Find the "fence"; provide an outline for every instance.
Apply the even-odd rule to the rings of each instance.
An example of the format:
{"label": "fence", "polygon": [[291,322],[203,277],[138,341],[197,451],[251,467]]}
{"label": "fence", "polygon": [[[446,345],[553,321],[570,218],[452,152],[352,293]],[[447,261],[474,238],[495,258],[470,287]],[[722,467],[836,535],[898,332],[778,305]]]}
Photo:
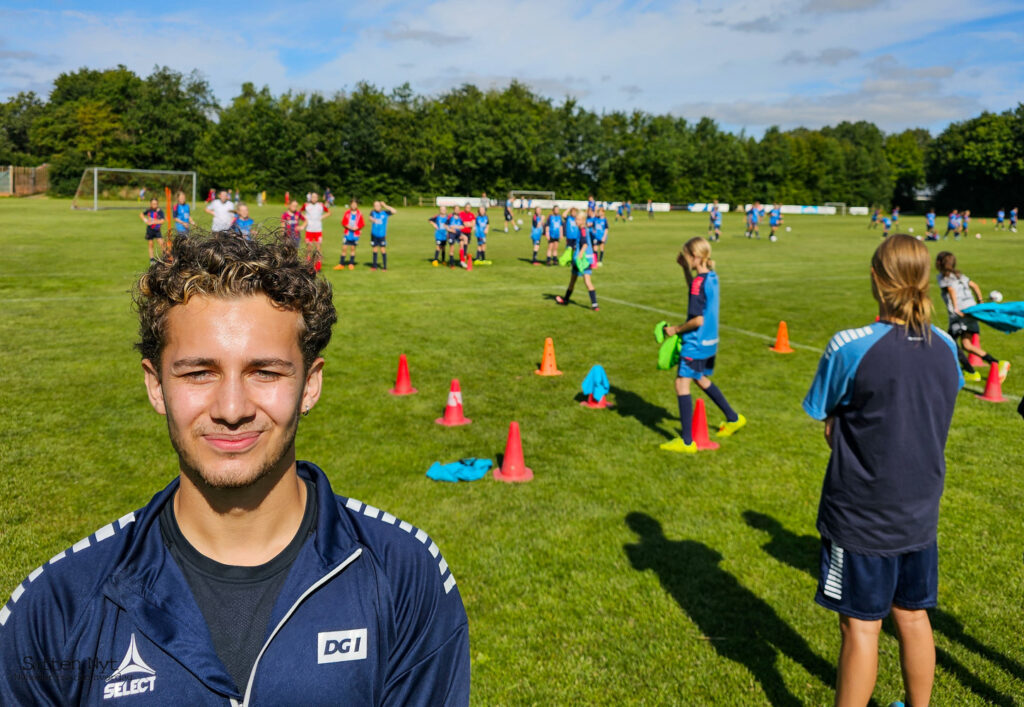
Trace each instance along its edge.
{"label": "fence", "polygon": [[0,196],[27,196],[46,192],[49,188],[48,165],[44,164],[38,167],[0,166]]}

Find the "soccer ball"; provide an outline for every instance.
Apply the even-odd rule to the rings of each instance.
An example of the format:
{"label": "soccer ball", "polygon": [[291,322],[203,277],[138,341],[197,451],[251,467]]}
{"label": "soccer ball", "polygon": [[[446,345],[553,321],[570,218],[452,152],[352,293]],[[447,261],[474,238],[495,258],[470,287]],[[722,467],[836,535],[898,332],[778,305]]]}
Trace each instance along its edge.
{"label": "soccer ball", "polygon": [[923,239],[921,235],[917,235],[916,238],[917,240],[922,241]]}
{"label": "soccer ball", "polygon": [[976,239],[981,239],[981,237],[982,237],[980,233],[976,233],[975,236]]}
{"label": "soccer ball", "polygon": [[791,230],[792,230],[790,226],[788,226],[785,228],[786,232],[791,232]]}
{"label": "soccer ball", "polygon": [[909,233],[913,233],[914,232],[914,228],[912,226],[907,228]]}
{"label": "soccer ball", "polygon": [[523,220],[522,219],[518,219],[517,222],[518,225],[522,225],[523,224]]}
{"label": "soccer ball", "polygon": [[997,290],[990,291],[989,297],[990,301],[997,303],[1002,302],[1003,296],[1001,292]]}
{"label": "soccer ball", "polygon": [[777,236],[773,235],[772,234],[769,238],[770,241],[772,242],[776,242],[777,240]]}

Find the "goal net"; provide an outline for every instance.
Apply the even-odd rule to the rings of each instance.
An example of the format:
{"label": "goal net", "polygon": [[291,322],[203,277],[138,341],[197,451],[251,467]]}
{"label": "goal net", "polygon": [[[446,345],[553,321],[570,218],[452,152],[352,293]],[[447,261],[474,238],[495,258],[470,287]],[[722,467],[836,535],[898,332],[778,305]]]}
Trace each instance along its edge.
{"label": "goal net", "polygon": [[85,169],[72,203],[72,209],[81,210],[124,209],[144,209],[152,198],[157,198],[161,208],[167,212],[176,201],[178,192],[184,193],[195,209],[197,181],[195,171],[184,171],[90,167]]}
{"label": "goal net", "polygon": [[835,207],[835,214],[844,216],[847,215],[847,202],[827,202],[823,205],[828,206]]}
{"label": "goal net", "polygon": [[520,209],[525,209],[539,200],[552,203],[555,199],[555,192],[551,191],[523,190],[510,190],[507,199],[507,203],[511,204],[513,208]]}

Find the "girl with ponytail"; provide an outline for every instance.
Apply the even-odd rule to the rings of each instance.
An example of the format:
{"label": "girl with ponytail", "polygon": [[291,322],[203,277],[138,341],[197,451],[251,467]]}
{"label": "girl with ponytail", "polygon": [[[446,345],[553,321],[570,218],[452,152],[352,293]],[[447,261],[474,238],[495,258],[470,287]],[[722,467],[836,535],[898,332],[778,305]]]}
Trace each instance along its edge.
{"label": "girl with ponytail", "polygon": [[898,631],[907,704],[928,705],[934,676],[935,650],[927,609],[936,606],[938,581],[937,520],[945,473],[944,449],[957,394],[964,381],[957,363],[957,347],[947,334],[931,324],[932,305],[928,295],[930,257],[924,244],[905,234],[896,234],[882,242],[871,259],[872,292],[878,304],[879,321],[837,333],[828,344],[803,405],[806,412],[825,423],[825,439],[831,450],[818,510],[817,527],[822,538],[820,579],[815,601],[839,614],[841,642],[835,704],[868,704],[876,682],[878,639],[882,619],[891,613]]}

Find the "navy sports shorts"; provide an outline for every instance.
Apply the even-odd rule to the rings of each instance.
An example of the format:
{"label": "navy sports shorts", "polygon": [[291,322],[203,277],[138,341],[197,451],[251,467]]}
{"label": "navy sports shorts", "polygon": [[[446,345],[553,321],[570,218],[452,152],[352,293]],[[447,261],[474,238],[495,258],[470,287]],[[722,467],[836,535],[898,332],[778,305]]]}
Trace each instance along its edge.
{"label": "navy sports shorts", "polygon": [[696,380],[704,376],[710,377],[713,373],[715,362],[715,355],[705,359],[689,359],[680,357],[677,374],[677,377],[689,378]]}
{"label": "navy sports shorts", "polygon": [[980,333],[978,320],[968,315],[963,317],[955,314],[949,314],[949,327],[948,331],[951,337],[956,339],[968,334],[975,334]]}
{"label": "navy sports shorts", "polygon": [[386,237],[375,237],[371,236],[371,246],[378,247],[386,247]]}
{"label": "navy sports shorts", "polygon": [[145,235],[146,241],[151,240],[162,239],[163,235],[162,231],[158,229],[153,231],[147,228]]}
{"label": "navy sports shorts", "polygon": [[846,550],[826,539],[822,540],[820,575],[815,600],[821,606],[847,616],[868,621],[879,620],[888,615],[893,605],[910,610],[931,608],[937,605],[938,566],[937,541],[924,549],[896,556],[870,556]]}
{"label": "navy sports shorts", "polygon": [[345,236],[344,239],[343,244],[347,246],[354,246],[358,245],[359,237],[355,236]]}

